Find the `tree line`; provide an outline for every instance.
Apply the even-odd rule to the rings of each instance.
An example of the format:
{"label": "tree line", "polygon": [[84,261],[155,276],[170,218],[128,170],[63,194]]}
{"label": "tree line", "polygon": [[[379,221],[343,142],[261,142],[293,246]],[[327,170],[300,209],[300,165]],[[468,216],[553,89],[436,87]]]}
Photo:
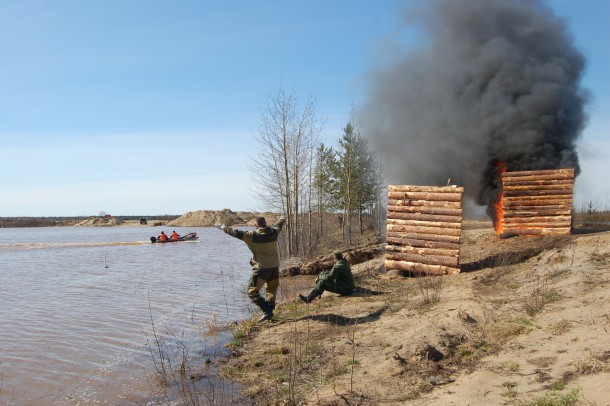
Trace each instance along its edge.
{"label": "tree line", "polygon": [[351,120],[344,126],[336,149],[320,141],[323,126],[316,114],[315,101],[310,97],[302,105],[294,93],[287,93],[281,86],[276,93],[269,96],[261,111],[257,138],[260,148],[250,161],[250,167],[255,187],[254,191],[263,204],[271,210],[283,213],[286,218],[285,245],[286,254],[290,257],[298,256],[305,257],[315,254],[318,246],[330,231],[326,219],[329,214],[339,218],[341,237],[348,245],[352,244],[354,236],[372,228],[379,231],[384,213],[381,201],[384,189],[381,167],[378,159],[370,150],[366,140],[357,129],[353,111]]}

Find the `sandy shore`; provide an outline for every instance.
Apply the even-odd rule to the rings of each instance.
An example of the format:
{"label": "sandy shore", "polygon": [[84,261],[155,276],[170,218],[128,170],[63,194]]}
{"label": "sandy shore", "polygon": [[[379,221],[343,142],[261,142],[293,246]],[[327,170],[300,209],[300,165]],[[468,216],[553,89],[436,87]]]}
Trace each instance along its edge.
{"label": "sandy shore", "polygon": [[361,293],[346,297],[327,295],[307,306],[295,300],[297,294],[311,288],[313,277],[305,276],[282,279],[281,293],[283,297],[276,321],[260,326],[248,321],[237,328],[232,357],[221,367],[225,375],[246,385],[246,393],[258,404],[348,405],[434,405],[565,404],[610,405],[610,231],[558,237],[516,237],[502,240],[497,237],[487,222],[465,224],[461,252],[462,274],[442,277],[404,278],[381,273],[383,260],[379,258],[353,267]]}

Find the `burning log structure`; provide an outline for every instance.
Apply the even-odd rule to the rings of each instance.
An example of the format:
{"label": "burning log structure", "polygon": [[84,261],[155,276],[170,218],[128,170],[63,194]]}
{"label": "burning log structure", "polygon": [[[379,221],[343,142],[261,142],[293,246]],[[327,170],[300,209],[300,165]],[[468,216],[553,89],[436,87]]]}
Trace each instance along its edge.
{"label": "burning log structure", "polygon": [[496,215],[498,222],[496,229],[498,235],[505,237],[515,235],[565,235],[570,234],[571,228],[574,178],[574,169],[560,169],[554,170],[520,171],[502,173],[502,190],[501,203],[496,208],[502,211]]}
{"label": "burning log structure", "polygon": [[461,205],[463,188],[454,186],[440,187],[420,186],[388,185],[388,194],[387,232],[385,266],[386,270],[396,270],[405,271],[415,274],[431,274],[438,275],[459,273],[459,255],[462,219],[462,210]]}

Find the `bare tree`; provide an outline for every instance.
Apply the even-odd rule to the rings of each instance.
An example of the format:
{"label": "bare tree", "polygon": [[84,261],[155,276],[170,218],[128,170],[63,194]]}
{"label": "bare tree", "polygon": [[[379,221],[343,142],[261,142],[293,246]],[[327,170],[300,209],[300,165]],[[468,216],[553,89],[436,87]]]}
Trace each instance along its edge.
{"label": "bare tree", "polygon": [[300,239],[302,230],[301,215],[304,206],[309,204],[310,197],[306,194],[312,189],[306,182],[311,182],[309,173],[312,167],[313,151],[321,130],[315,111],[315,104],[311,96],[302,107],[294,93],[286,93],[282,85],[276,93],[268,96],[265,106],[261,110],[261,120],[257,136],[260,146],[258,154],[251,159],[252,176],[257,186],[255,191],[266,206],[275,211],[279,211],[285,214],[287,222],[287,250],[289,256],[296,255],[302,250]]}

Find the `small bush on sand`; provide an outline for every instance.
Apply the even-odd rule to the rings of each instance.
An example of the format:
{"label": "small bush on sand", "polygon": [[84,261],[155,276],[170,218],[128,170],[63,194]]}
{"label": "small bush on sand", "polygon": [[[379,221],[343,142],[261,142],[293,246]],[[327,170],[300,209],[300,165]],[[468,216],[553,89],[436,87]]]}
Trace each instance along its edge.
{"label": "small bush on sand", "polygon": [[600,373],[605,372],[610,372],[610,351],[606,351],[605,353],[597,352],[590,352],[589,356],[578,359],[575,363],[576,372],[582,375],[587,375]]}
{"label": "small bush on sand", "polygon": [[432,304],[436,303],[440,301],[441,294],[443,287],[443,276],[423,276],[421,277],[417,277],[416,280],[417,285],[422,295],[422,300],[423,304]]}

